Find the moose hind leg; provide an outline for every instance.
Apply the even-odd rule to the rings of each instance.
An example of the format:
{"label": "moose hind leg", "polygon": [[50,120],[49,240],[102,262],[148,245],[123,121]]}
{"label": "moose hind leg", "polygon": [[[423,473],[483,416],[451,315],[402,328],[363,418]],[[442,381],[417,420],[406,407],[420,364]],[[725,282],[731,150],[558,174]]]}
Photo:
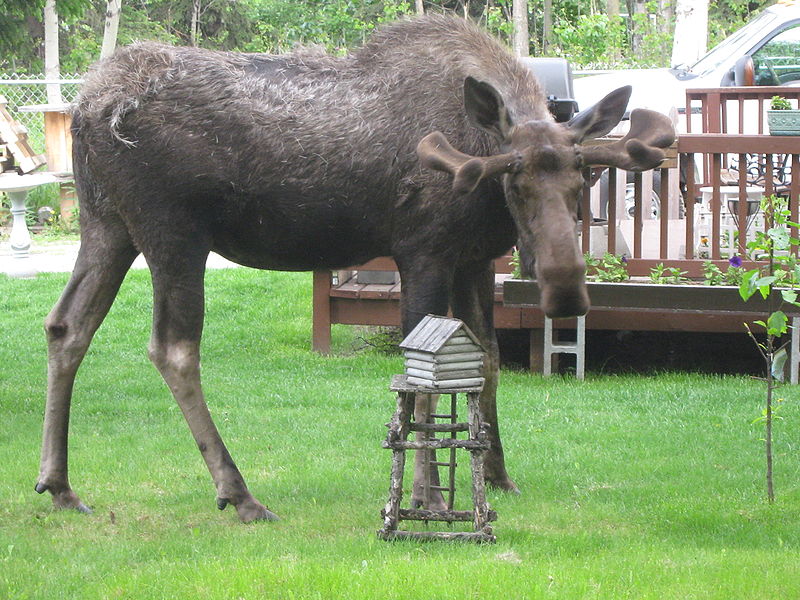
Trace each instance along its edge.
{"label": "moose hind leg", "polygon": [[221,511],[229,504],[234,505],[241,521],[276,520],[277,516],[256,500],[249,492],[243,478],[231,457],[213,421],[205,401],[200,382],[200,360],[199,347],[204,314],[203,282],[205,263],[208,251],[201,252],[191,244],[187,244],[166,260],[154,261],[146,254],[153,276],[154,298],[154,321],[149,353],[151,359],[168,385],[186,420],[214,481],[217,492],[217,504]]}
{"label": "moose hind leg", "polygon": [[[429,510],[444,510],[448,508],[443,495],[439,489],[431,489],[440,487],[439,469],[436,465],[436,451],[431,449],[415,450],[415,462],[411,504],[412,508],[423,508]],[[438,405],[438,395],[424,394],[416,394],[415,401],[414,421],[418,423],[424,423],[429,421],[430,415],[435,413]],[[430,439],[424,432],[417,432],[415,440],[420,441]]]}
{"label": "moose hind leg", "polygon": [[118,222],[97,223],[85,219],[82,225],[82,244],[71,277],[60,298],[46,319],[45,324],[48,346],[48,381],[39,476],[35,488],[39,494],[49,490],[56,508],[70,508],[85,512],[91,512],[70,487],[68,476],[68,431],[71,400],[75,376],[94,334],[106,315],[132,262],[138,253],[133,246],[127,234]]}

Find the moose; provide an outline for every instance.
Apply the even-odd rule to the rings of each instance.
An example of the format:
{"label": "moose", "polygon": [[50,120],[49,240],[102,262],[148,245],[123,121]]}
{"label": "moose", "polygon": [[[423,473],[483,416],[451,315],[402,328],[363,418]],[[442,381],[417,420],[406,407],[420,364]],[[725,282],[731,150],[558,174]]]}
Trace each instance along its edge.
{"label": "moose", "polygon": [[344,268],[380,256],[393,256],[402,280],[402,329],[408,333],[426,314],[452,314],[465,322],[488,350],[481,406],[492,445],[485,462],[487,483],[507,491],[517,490],[506,470],[497,419],[496,394],[499,359],[493,324],[494,259],[517,245],[542,291],[541,307],[550,318],[584,314],[590,306],[584,279],[585,266],[576,238],[578,196],[590,167],[612,166],[634,171],[657,167],[675,136],[670,122],[656,112],[633,111],[628,135],[613,144],[581,145],[612,130],[624,115],[631,88],[621,88],[565,124],[555,123],[536,77],[495,39],[463,18],[435,15],[404,20],[379,28],[360,49],[343,58],[305,47],[283,55],[227,53],[143,42],[121,49],[91,69],[72,114],[74,174],[80,204],[81,246],[72,276],[45,322],[48,349],[48,383],[40,470],[35,490],[51,493],[55,507],[91,512],[70,486],[68,475],[68,424],[74,377],[93,337],[107,313],[135,256],[144,254],[153,278],[154,310],[148,353],[181,409],[215,483],[218,508],[233,504],[242,522],[278,517],[251,494],[209,414],[201,388],[199,346],[204,317],[204,271],[210,250],[240,264],[260,269],[307,270]]}

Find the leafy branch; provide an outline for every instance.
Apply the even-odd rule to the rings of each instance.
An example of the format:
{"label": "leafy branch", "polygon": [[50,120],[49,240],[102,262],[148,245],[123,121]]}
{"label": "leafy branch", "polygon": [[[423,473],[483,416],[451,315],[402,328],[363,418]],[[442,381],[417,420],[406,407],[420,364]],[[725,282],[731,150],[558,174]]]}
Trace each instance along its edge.
{"label": "leafy branch", "polygon": [[745,324],[748,333],[765,362],[766,370],[766,402],[761,419],[765,424],[766,483],[768,502],[774,502],[773,464],[773,444],[772,435],[774,415],[773,396],[778,382],[783,380],[783,369],[788,356],[787,350],[788,342],[780,343],[781,338],[789,331],[789,319],[783,309],[786,304],[800,307],[796,290],[800,277],[795,248],[800,242],[790,235],[789,227],[797,229],[800,225],[791,221],[786,198],[771,195],[761,199],[761,206],[768,228],[763,232],[757,232],[755,239],[748,243],[748,249],[755,258],[767,261],[764,265],[743,273],[739,291],[744,301],[759,293],[768,303],[768,318],[754,322],[766,331],[766,341],[760,342],[749,326]]}

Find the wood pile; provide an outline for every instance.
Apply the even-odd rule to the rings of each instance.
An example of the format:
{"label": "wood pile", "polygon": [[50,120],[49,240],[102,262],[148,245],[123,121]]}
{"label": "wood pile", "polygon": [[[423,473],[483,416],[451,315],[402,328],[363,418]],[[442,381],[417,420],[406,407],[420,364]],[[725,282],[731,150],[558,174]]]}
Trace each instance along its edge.
{"label": "wood pile", "polygon": [[36,154],[28,142],[28,133],[26,128],[12,117],[7,107],[7,99],[0,95],[0,164],[1,172],[16,171],[22,174],[28,174],[47,162],[44,154]]}

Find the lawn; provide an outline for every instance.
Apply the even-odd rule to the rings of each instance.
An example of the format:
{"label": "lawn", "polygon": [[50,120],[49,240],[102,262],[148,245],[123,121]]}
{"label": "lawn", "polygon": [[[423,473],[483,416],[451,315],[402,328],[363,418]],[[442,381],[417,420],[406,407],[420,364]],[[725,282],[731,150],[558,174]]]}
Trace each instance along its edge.
{"label": "lawn", "polygon": [[66,275],[43,275],[29,282],[0,277],[0,420],[0,599],[21,598],[269,598],[458,599],[479,598],[800,598],[800,475],[797,391],[784,387],[776,433],[776,504],[765,503],[760,416],[762,386],[749,378],[670,373],[647,376],[589,375],[585,382],[506,371],[501,376],[500,411],[509,470],[523,492],[517,497],[490,490],[489,501],[498,514],[496,545],[382,542],[375,535],[387,496],[390,453],[380,447],[395,401],[387,389],[391,375],[401,371],[401,357],[360,349],[352,328],[334,328],[335,356],[323,357],[310,352],[311,276],[236,269],[207,274],[207,315],[203,346],[203,378],[211,411],[252,492],[282,518],[279,522],[241,525],[234,510],[216,511],[213,485],[180,413],[146,355],[151,307],[151,289],[147,272],[132,272],[86,359],[76,384],[71,425],[71,481],[83,500],[95,508],[92,516],[53,511],[48,497],[35,494],[46,371],[42,321],[66,281]]}

